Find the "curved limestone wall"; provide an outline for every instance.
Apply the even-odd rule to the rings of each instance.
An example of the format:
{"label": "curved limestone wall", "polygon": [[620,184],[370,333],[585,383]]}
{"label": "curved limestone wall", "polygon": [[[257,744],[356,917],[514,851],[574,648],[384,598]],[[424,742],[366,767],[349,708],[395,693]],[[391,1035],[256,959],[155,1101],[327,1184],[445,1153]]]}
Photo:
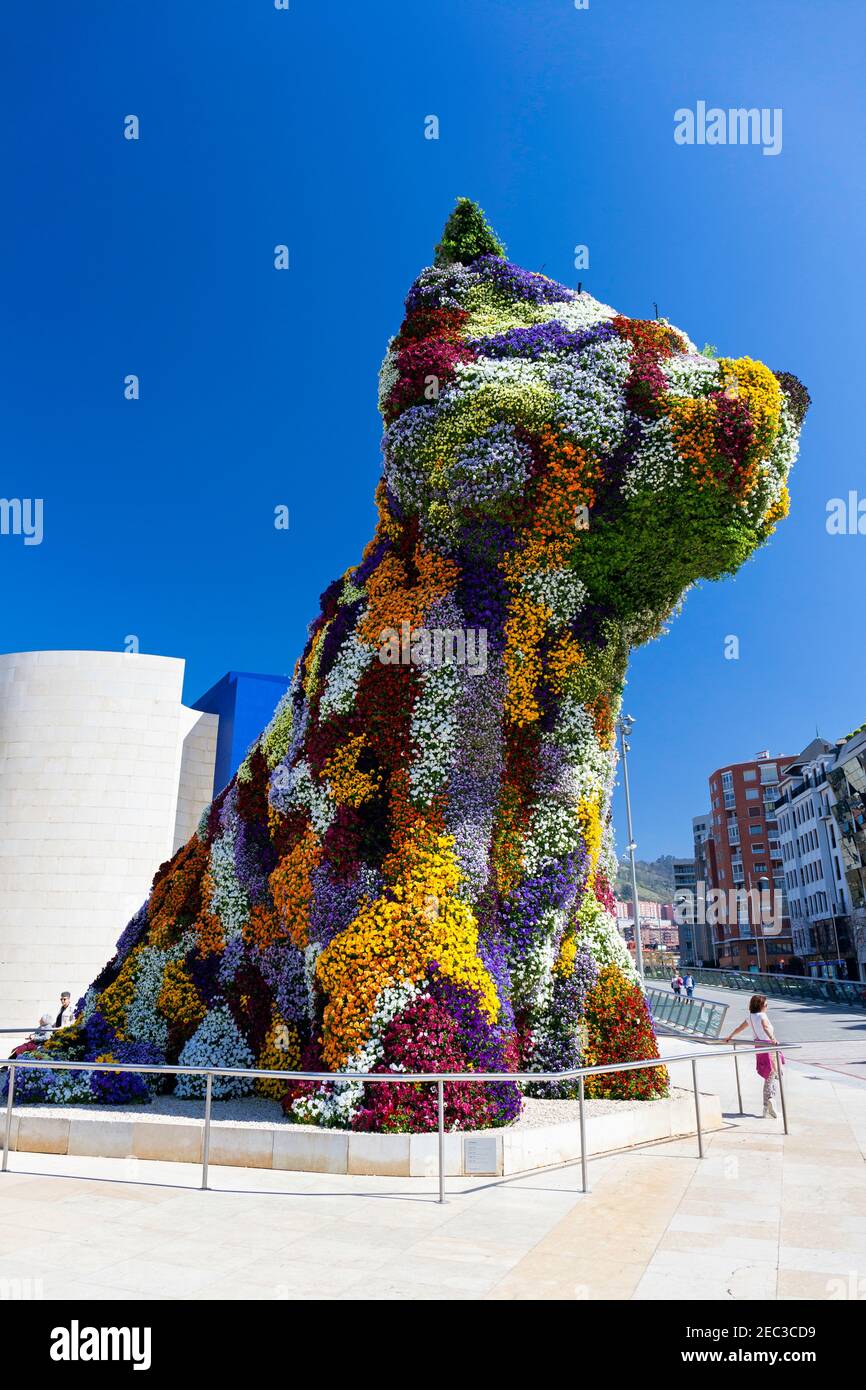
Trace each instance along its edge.
{"label": "curved limestone wall", "polygon": [[0,1026],[33,1025],[45,1009],[56,1010],[59,991],[68,987],[75,1001],[111,954],[122,927],[146,897],[155,868],[189,838],[212,794],[218,719],[182,705],[183,659],[112,652],[32,652],[0,655]]}

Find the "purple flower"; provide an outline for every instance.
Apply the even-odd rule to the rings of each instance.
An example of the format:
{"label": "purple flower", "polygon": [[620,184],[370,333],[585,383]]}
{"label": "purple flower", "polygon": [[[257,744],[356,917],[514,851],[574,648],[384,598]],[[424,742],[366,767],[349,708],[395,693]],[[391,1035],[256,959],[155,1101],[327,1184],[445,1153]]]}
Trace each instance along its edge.
{"label": "purple flower", "polygon": [[585,884],[589,858],[585,848],[581,847],[558,861],[554,861],[544,866],[537,875],[526,879],[511,892],[503,905],[503,920],[510,949],[510,959],[523,959],[530,953],[536,932],[546,912],[571,908]]}
{"label": "purple flower", "polygon": [[497,504],[505,497],[521,493],[532,470],[532,454],[528,447],[520,442],[512,425],[501,421],[485,434],[475,438],[464,448],[464,452],[448,472],[447,486],[451,504],[471,509],[489,507]]}
{"label": "purple flower", "polygon": [[[94,1070],[91,1075],[90,1082],[95,1101],[103,1104],[146,1103],[159,1085],[160,1079],[157,1075]],[[115,1045],[110,1050],[110,1059],[119,1062],[159,1065],[166,1060],[157,1046],[146,1042],[130,1042]]]}
{"label": "purple flower", "polygon": [[219,975],[219,982],[223,989],[232,982],[243,961],[244,955],[244,944],[241,936],[237,935],[227,941],[225,948],[220,958]]}
{"label": "purple flower", "polygon": [[[509,1046],[512,1036],[510,1021],[501,1020],[494,1024],[490,1023],[480,1009],[477,996],[472,990],[459,986],[442,974],[434,963],[430,973],[429,993],[457,1023],[460,1042],[471,1070],[482,1071],[505,1071],[513,1069],[513,1059],[509,1054]],[[485,1094],[495,1102],[496,1113],[493,1123],[498,1126],[510,1123],[520,1115],[521,1097],[517,1086],[512,1082],[486,1083]]]}
{"label": "purple flower", "polygon": [[[572,973],[564,976],[558,973],[554,977],[553,995],[549,1004],[532,1015],[528,1021],[529,1056],[526,1060],[527,1069],[541,1071],[565,1071],[581,1066],[581,1056],[579,1024],[584,1016],[587,996],[598,980],[598,967],[588,951],[580,947],[576,953]],[[567,1099],[577,1095],[579,1090],[577,1081],[538,1083],[526,1087],[527,1094],[551,1098]]]}
{"label": "purple flower", "polygon": [[470,345],[483,356],[494,358],[518,357],[536,360],[545,354],[574,354],[591,343],[619,337],[615,329],[606,321],[583,330],[571,330],[555,319],[541,324],[515,328],[501,334],[470,340]]}
{"label": "purple flower", "polygon": [[147,929],[148,919],[148,905],[146,901],[138,910],[124,929],[118,941],[116,951],[116,962],[119,966],[143,937]]}
{"label": "purple flower", "polygon": [[410,315],[424,308],[462,308],[464,295],[470,287],[478,283],[479,276],[474,272],[476,263],[469,267],[458,263],[426,268],[419,276],[407,295],[405,302],[406,314]]}
{"label": "purple flower", "polygon": [[454,551],[454,558],[461,568],[455,596],[470,627],[487,630],[489,661],[491,649],[500,650],[504,647],[504,626],[509,597],[507,585],[500,563],[505,552],[513,548],[514,534],[510,525],[488,518],[481,518],[464,526],[460,543]]}
{"label": "purple flower", "polygon": [[313,891],[309,920],[309,939],[325,946],[355,918],[362,895],[373,900],[381,891],[382,877],[374,868],[364,865],[348,878],[338,877],[327,863],[312,869],[311,876]]}
{"label": "purple flower", "polygon": [[276,1011],[284,1022],[302,1022],[307,1016],[308,998],[304,974],[304,956],[293,944],[277,943],[269,947],[262,953],[258,963],[263,979],[273,994]]}
{"label": "purple flower", "polygon": [[222,955],[213,953],[204,956],[193,954],[187,957],[186,964],[195,988],[207,1006],[212,1007],[214,1000],[220,996],[220,986],[219,979]]}
{"label": "purple flower", "polygon": [[500,657],[488,652],[488,669],[484,675],[474,675],[464,668],[460,672],[460,684],[456,704],[458,740],[463,755],[452,769],[446,811],[446,824],[455,841],[455,853],[473,901],[482,892],[489,878],[491,835],[502,775],[502,724],[505,680]]}
{"label": "purple flower", "polygon": [[270,839],[267,824],[243,820],[239,820],[235,836],[234,855],[235,868],[238,881],[247,893],[252,904],[270,904],[271,898],[268,882],[268,876],[277,864],[277,856]]}
{"label": "purple flower", "polygon": [[526,271],[496,255],[489,254],[477,258],[472,264],[472,270],[494,285],[511,299],[520,299],[536,303],[546,303],[566,300],[571,301],[579,297],[576,292],[537,273]]}

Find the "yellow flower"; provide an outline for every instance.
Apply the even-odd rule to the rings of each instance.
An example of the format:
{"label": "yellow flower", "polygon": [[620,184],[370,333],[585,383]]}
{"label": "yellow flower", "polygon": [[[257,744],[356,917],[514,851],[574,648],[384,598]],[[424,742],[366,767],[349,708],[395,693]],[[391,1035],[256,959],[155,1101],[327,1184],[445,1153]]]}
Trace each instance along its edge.
{"label": "yellow flower", "polygon": [[124,963],[116,980],[104,990],[99,999],[99,1011],[121,1042],[127,1037],[125,1031],[127,1012],[133,1001],[135,995],[137,966],[140,954],[144,948],[141,944],[131,952]]}
{"label": "yellow flower", "polygon": [[323,1059],[329,1068],[338,1070],[368,1037],[376,1001],[384,989],[401,982],[421,982],[435,961],[444,976],[477,993],[481,1010],[492,1022],[500,1009],[495,984],[478,955],[478,925],[470,907],[455,896],[461,875],[453,852],[453,837],[437,832],[421,822],[411,828],[403,845],[386,864],[393,876],[390,894],[363,904],[351,924],[334,938],[317,960],[316,977],[325,994]]}
{"label": "yellow flower", "polygon": [[[299,1034],[294,1025],[285,1023],[274,1009],[273,1020],[256,1063],[257,1067],[263,1070],[291,1071],[300,1069],[301,1052]],[[255,1082],[255,1090],[257,1094],[276,1100],[281,1100],[286,1091],[286,1083],[275,1079],[260,1079]]]}
{"label": "yellow flower", "polygon": [[577,816],[581,831],[589,855],[590,875],[595,872],[601,848],[603,831],[601,815],[602,803],[602,797],[599,795],[591,799],[583,798],[578,803]]}
{"label": "yellow flower", "polygon": [[577,949],[576,937],[572,932],[563,937],[558,955],[553,968],[557,974],[564,977],[573,973]]}
{"label": "yellow flower", "polygon": [[181,961],[168,961],[163,972],[163,982],[157,1001],[157,1010],[168,1020],[177,1024],[188,1034],[192,1034],[205,1017],[207,1010],[187,970],[185,963]]}
{"label": "yellow flower", "polygon": [[362,772],[357,766],[358,758],[366,745],[365,736],[359,735],[340,746],[323,767],[323,777],[330,785],[334,800],[339,804],[346,804],[353,807],[359,807],[376,795],[380,786],[381,778],[378,774]]}

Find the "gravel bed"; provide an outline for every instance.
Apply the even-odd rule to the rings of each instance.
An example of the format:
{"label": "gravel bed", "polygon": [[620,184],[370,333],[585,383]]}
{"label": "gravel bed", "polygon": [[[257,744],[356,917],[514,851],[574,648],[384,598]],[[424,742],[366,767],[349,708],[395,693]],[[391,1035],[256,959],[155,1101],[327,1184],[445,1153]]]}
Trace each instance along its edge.
{"label": "gravel bed", "polygon": [[[149,1103],[135,1106],[107,1105],[66,1106],[36,1105],[15,1106],[13,1113],[26,1116],[60,1116],[76,1119],[98,1116],[119,1121],[133,1120],[156,1123],[176,1118],[203,1121],[204,1100],[181,1099],[173,1096],[158,1096]],[[262,1097],[249,1096],[226,1100],[214,1100],[212,1104],[212,1123],[262,1129],[283,1128],[319,1131],[319,1126],[302,1125],[289,1121],[282,1112],[279,1102]],[[509,1130],[533,1129],[548,1125],[577,1123],[579,1115],[578,1101],[525,1098],[521,1117]],[[587,1119],[604,1114],[619,1113],[659,1103],[655,1100],[586,1100]],[[671,1088],[671,1097],[678,1093],[676,1088]],[[0,1108],[0,1113],[5,1113],[5,1105]]]}

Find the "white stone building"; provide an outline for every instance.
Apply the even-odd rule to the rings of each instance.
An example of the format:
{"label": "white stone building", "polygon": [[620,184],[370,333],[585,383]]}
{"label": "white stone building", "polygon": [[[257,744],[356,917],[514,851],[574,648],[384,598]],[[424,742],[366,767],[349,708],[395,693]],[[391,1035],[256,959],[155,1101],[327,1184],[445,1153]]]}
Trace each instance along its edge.
{"label": "white stone building", "polygon": [[123,926],[147,896],[154,872],[191,835],[212,795],[219,717],[189,709],[182,704],[184,660],[143,654],[59,651],[0,655],[0,1026],[34,1025],[44,1010],[56,1010],[61,989],[70,989],[74,1003],[110,956]]}
{"label": "white stone building", "polygon": [[[794,954],[804,961],[807,973],[845,977],[846,968],[851,972],[850,916],[851,904],[843,867],[842,847],[831,810],[835,799],[827,773],[836,760],[837,747],[817,736],[794,763],[785,763],[776,804],[783,863],[784,883],[790,916]],[[855,967],[850,977],[857,978]]]}

